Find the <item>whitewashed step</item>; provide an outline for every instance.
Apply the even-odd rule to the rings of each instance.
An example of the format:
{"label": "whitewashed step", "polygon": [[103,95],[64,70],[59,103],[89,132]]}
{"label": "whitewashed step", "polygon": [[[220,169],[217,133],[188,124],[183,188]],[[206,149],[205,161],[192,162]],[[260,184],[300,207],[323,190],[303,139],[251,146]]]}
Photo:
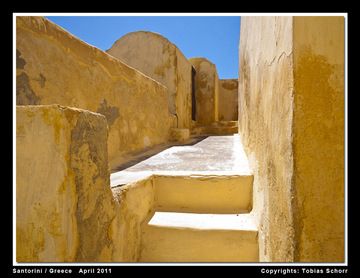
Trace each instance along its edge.
{"label": "whitewashed step", "polygon": [[190,212],[203,213],[241,213],[250,212],[252,208],[252,202],[253,196],[252,192],[253,186],[253,175],[216,175],[198,176],[192,175],[190,176],[155,176],[154,182],[155,192],[154,206],[156,211]]}
{"label": "whitewashed step", "polygon": [[258,241],[258,233],[257,228],[250,214],[204,214],[188,213],[166,212],[156,212],[149,222],[143,225],[142,230],[142,240],[140,262],[259,262]]}

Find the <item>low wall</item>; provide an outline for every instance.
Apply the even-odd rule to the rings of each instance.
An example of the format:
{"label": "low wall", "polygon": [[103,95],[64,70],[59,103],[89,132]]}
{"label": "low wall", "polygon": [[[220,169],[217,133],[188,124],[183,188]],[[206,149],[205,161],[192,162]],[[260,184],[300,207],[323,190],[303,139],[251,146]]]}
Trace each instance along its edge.
{"label": "low wall", "polygon": [[136,262],[139,260],[141,249],[141,227],[145,222],[151,220],[148,218],[154,214],[154,184],[153,177],[149,177],[124,186],[111,189],[119,205],[116,210],[117,217],[113,220],[111,231],[111,237],[114,244],[114,257],[113,261],[122,262]]}
{"label": "low wall", "polygon": [[17,262],[135,262],[139,260],[141,241],[141,226],[154,211],[154,189],[153,176],[127,185],[110,189],[110,176],[107,159],[107,122],[103,115],[84,110],[56,105],[30,105],[28,106],[17,106],[16,145],[16,258]]}
{"label": "low wall", "polygon": [[38,105],[36,106],[17,106],[16,111],[16,261],[21,262],[98,262],[111,260],[113,247],[111,239],[108,234],[110,224],[115,217],[115,206],[109,185],[109,177],[107,151],[107,138],[108,134],[106,120],[103,115],[83,110],[52,105],[46,106]]}
{"label": "low wall", "polygon": [[108,147],[109,161],[112,167],[116,166],[118,160],[123,155],[168,141],[170,128],[176,125],[176,118],[170,115],[168,108],[168,90],[164,86],[106,53],[83,42],[66,31],[43,17],[29,17],[21,16],[16,18],[16,65],[17,69],[16,98],[17,105],[57,104],[85,109],[103,114],[107,119],[109,130]]}

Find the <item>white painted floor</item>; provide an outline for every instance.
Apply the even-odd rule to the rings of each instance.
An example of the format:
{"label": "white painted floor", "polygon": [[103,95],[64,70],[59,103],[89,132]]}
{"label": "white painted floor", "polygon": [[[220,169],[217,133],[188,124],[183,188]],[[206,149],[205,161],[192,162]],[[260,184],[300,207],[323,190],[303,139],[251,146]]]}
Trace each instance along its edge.
{"label": "white painted floor", "polygon": [[245,175],[251,174],[247,158],[242,145],[240,138],[238,134],[226,136],[210,136],[196,144],[191,146],[177,146],[171,147],[139,163],[124,170],[111,174],[111,186],[113,187],[126,184],[154,174],[171,175]]}

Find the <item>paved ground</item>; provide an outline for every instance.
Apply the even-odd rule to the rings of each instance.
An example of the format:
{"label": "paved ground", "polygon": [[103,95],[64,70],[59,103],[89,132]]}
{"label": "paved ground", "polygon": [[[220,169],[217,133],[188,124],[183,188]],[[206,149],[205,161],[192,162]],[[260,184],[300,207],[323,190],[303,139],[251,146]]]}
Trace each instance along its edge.
{"label": "paved ground", "polygon": [[216,174],[222,175],[227,174],[231,175],[238,174],[249,174],[250,170],[248,164],[247,158],[242,146],[239,135],[238,134],[226,136],[210,136],[196,144],[192,145],[178,146],[171,147],[126,169],[111,174],[111,186],[113,187],[126,184],[153,174],[180,175],[203,174],[201,175]]}

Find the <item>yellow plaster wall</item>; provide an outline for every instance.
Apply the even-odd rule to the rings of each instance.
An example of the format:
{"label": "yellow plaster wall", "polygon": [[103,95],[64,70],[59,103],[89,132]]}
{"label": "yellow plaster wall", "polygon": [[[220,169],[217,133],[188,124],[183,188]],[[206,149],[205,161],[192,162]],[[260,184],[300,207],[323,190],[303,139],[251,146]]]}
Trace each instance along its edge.
{"label": "yellow plaster wall", "polygon": [[344,258],[344,155],[344,86],[344,19],[340,17],[242,17],[240,41],[239,116],[239,130],[254,172],[254,212],[258,218],[260,226],[259,234],[260,254],[260,261],[282,261],[341,262]]}
{"label": "yellow plaster wall", "polygon": [[217,71],[215,65],[205,58],[192,58],[188,61],[192,64],[196,71],[195,82],[196,106],[196,119],[197,125],[208,125],[218,120],[218,103],[219,85]]}
{"label": "yellow plaster wall", "polygon": [[293,109],[292,34],[292,17],[287,17],[241,17],[239,85],[239,132],[254,173],[253,201],[254,205],[253,211],[259,222],[259,250],[260,261],[273,261],[282,262],[294,260],[294,232],[291,203],[293,194],[292,184],[293,174],[292,126]]}
{"label": "yellow plaster wall", "polygon": [[104,52],[83,42],[43,17],[17,17],[16,24],[17,31],[16,35],[17,97],[17,105],[42,104],[58,104],[86,109],[92,111],[98,112],[106,116],[109,127],[108,149],[110,166],[115,166],[121,156],[133,152],[158,144],[166,142],[169,137],[169,130],[174,124],[175,120],[168,111],[168,91],[166,87]]}
{"label": "yellow plaster wall", "polygon": [[234,121],[238,120],[238,79],[219,79],[219,90],[218,111],[218,115],[219,121]]}
{"label": "yellow plaster wall", "polygon": [[110,224],[115,217],[113,200],[109,185],[109,176],[107,150],[107,138],[108,134],[106,120],[103,115],[83,110],[55,105],[17,106],[16,111],[16,261],[21,262],[102,262],[111,260],[113,247],[109,234]]}
{"label": "yellow plaster wall", "polygon": [[129,33],[117,40],[107,52],[120,60],[144,73],[150,77],[164,85],[168,88],[169,96],[168,103],[170,113],[177,115],[179,128],[190,128],[191,120],[191,65],[177,47],[168,40],[159,34],[151,32],[140,31]]}
{"label": "yellow plaster wall", "polygon": [[294,157],[294,180],[296,187],[296,237],[297,241],[296,260],[301,261],[344,262],[344,256],[344,17],[294,17],[294,63],[295,105],[293,127],[294,135],[293,139]]}

